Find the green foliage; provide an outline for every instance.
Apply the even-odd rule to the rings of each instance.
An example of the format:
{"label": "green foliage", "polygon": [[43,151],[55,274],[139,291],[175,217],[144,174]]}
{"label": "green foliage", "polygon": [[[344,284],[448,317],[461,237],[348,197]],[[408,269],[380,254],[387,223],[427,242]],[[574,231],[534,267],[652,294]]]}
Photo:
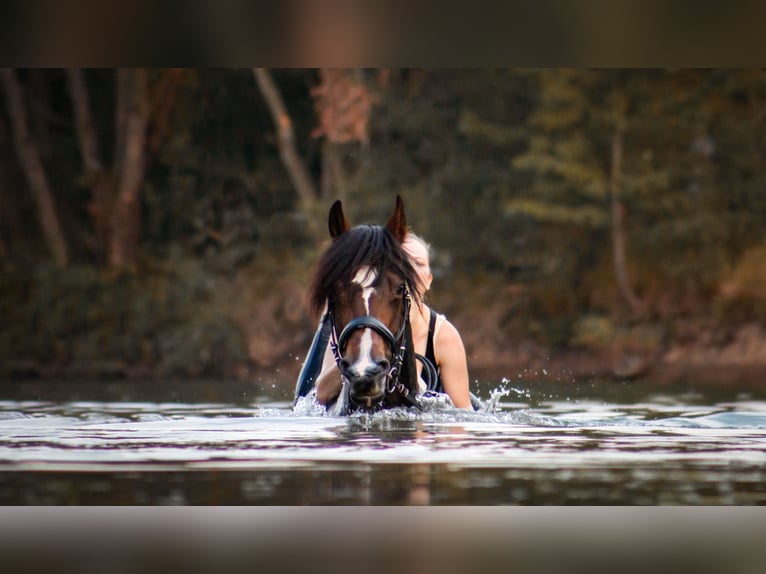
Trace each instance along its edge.
{"label": "green foliage", "polygon": [[615,326],[609,317],[591,315],[587,315],[578,319],[574,324],[572,342],[574,345],[578,345],[586,347],[599,348],[607,347],[612,341],[615,335]]}
{"label": "green foliage", "polygon": [[739,322],[745,322],[760,318],[766,317],[766,242],[747,250],[737,262],[735,266],[724,274],[720,287],[720,295],[716,303],[716,310],[719,318]]}
{"label": "green foliage", "polygon": [[[243,342],[236,327],[225,312],[229,301],[209,273],[194,262],[178,263],[151,274],[109,276],[90,267],[73,267],[62,270],[43,266],[23,282],[17,277],[3,277],[6,287],[0,300],[0,312],[4,318],[0,332],[0,361],[9,366],[23,362],[42,367],[55,366],[96,376],[104,365],[117,365],[117,371],[183,376],[229,373],[247,360]],[[29,289],[23,297],[14,289]]]}
{"label": "green foliage", "polygon": [[604,228],[608,223],[607,215],[604,210],[591,206],[573,206],[557,205],[530,199],[514,199],[507,202],[505,206],[505,215],[510,217],[525,216],[540,222],[549,223],[572,224],[585,227]]}
{"label": "green foliage", "polygon": [[[532,337],[549,346],[598,345],[621,326],[611,240],[610,186],[613,137],[620,133],[623,147],[619,194],[625,213],[627,268],[650,317],[663,321],[689,314],[717,314],[723,322],[766,316],[759,284],[766,206],[763,190],[766,152],[766,72],[762,70],[614,70],[544,69],[540,70],[392,70],[387,84],[376,84],[377,71],[359,71],[378,98],[371,117],[369,145],[347,144],[334,148],[344,172],[338,191],[352,222],[382,222],[389,215],[396,193],[404,197],[410,226],[433,244],[434,291],[456,304],[453,313],[478,316],[489,307],[507,336]],[[149,155],[142,192],[141,266],[134,274],[112,277],[97,268],[90,203],[64,73],[59,70],[35,71],[48,81],[50,108],[32,121],[63,224],[76,261],[70,269],[54,270],[43,263],[34,203],[21,192],[25,184],[11,145],[2,146],[7,191],[1,199],[0,360],[66,365],[119,362],[156,373],[188,375],[235,371],[240,365],[269,361],[305,339],[300,290],[326,231],[327,210],[334,197],[322,197],[315,205],[300,206],[278,151],[273,121],[249,69],[184,70],[164,135]],[[311,136],[317,120],[310,89],[317,83],[317,70],[275,70],[274,74],[293,121],[297,146],[317,185],[325,168],[324,141]],[[114,155],[114,70],[88,70],[86,78],[105,163]],[[506,288],[518,296],[488,304]],[[465,287],[465,277],[488,288]],[[464,297],[470,289],[482,297]]]}
{"label": "green foliage", "polygon": [[505,147],[523,142],[525,134],[515,126],[509,125],[503,125],[483,119],[475,110],[465,108],[461,110],[458,121],[458,132],[463,136],[469,139],[476,140],[484,140],[494,146]]}
{"label": "green foliage", "polygon": [[[296,212],[295,197],[272,135],[274,126],[250,70],[212,70],[193,72],[187,76],[172,116],[172,128],[158,153],[157,162],[149,174],[144,192],[144,241],[151,252],[174,257],[181,255],[186,257],[215,252],[222,260],[219,265],[230,270],[251,260],[260,252],[283,240],[295,247],[304,247],[310,237],[301,231],[306,227]],[[311,102],[307,94],[314,78],[311,73],[286,71],[277,75],[291,111],[298,111],[294,117],[297,140],[309,164],[318,152],[318,143],[307,135],[313,127]]]}

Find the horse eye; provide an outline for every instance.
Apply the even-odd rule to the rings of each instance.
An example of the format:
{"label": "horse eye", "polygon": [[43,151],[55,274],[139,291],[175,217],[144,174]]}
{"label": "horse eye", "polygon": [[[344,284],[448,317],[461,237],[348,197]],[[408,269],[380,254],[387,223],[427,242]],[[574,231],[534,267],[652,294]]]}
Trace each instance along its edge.
{"label": "horse eye", "polygon": [[403,284],[392,294],[391,299],[391,301],[397,301],[403,298],[405,292],[405,288]]}

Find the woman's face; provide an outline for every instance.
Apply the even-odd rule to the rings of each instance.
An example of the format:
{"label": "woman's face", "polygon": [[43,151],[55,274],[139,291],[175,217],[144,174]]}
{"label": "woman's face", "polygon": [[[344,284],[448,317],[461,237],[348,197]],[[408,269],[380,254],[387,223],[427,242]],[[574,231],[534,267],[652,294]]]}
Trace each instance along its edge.
{"label": "woman's face", "polygon": [[429,291],[433,277],[430,268],[430,260],[427,248],[421,241],[408,235],[405,239],[402,245],[405,251],[410,257],[416,271],[425,290]]}

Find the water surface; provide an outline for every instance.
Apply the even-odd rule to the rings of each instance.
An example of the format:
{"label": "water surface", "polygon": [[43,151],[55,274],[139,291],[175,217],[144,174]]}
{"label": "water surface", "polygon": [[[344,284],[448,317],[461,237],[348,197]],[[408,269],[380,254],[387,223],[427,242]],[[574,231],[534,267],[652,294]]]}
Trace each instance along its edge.
{"label": "water surface", "polygon": [[[319,406],[306,400],[294,408],[289,400],[261,390],[224,402],[165,400],[45,400],[14,397],[0,402],[0,504],[82,505],[235,504],[433,504],[628,504],[739,505],[766,504],[766,401],[754,394],[709,395],[687,390],[621,389],[622,398],[614,396],[614,387],[569,386],[565,389],[505,383],[505,395],[496,394],[497,403],[480,412],[459,411],[436,399],[422,412],[402,409],[346,418],[327,417]],[[491,387],[479,395],[489,399]]]}

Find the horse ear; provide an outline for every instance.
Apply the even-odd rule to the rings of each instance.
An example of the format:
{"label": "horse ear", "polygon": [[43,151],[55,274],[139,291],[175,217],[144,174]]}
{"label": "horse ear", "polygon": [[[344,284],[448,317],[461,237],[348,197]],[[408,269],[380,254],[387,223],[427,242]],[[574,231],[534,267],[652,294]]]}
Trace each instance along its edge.
{"label": "horse ear", "polygon": [[407,233],[407,224],[403,201],[399,195],[397,195],[395,208],[386,225],[386,227],[389,231],[399,243],[402,243]]}
{"label": "horse ear", "polygon": [[346,219],[342,209],[342,205],[340,200],[336,200],[331,207],[329,214],[328,226],[331,237],[334,238],[344,233],[350,229],[349,223]]}

